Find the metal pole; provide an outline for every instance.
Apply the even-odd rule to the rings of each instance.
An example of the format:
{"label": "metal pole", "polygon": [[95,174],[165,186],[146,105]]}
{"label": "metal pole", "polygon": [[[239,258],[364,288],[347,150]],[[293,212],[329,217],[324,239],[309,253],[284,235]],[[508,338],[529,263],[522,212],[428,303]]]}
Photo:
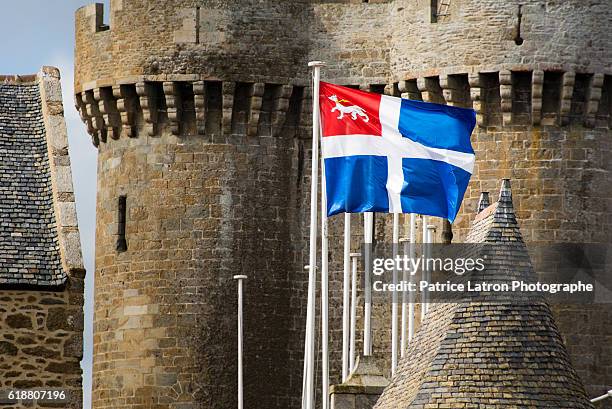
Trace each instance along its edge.
{"label": "metal pole", "polygon": [[365,264],[364,275],[365,275],[364,286],[365,295],[364,316],[364,325],[363,350],[364,356],[369,356],[372,354],[371,331],[371,306],[372,302],[371,297],[371,282],[372,263],[371,256],[372,258],[373,228],[373,213],[369,212],[364,213],[364,232],[365,254],[364,260]]}
{"label": "metal pole", "polygon": [[[397,352],[398,344],[398,328],[397,324],[398,314],[398,301],[397,292],[395,289],[398,283],[398,271],[397,266],[394,262],[393,275],[392,279],[394,286],[394,291],[392,293],[392,317],[391,330],[392,334],[391,341],[392,345],[391,347],[392,351],[391,374],[394,375],[397,366],[398,356]],[[398,250],[399,244],[399,213],[393,213],[393,259],[396,260],[399,252]]]}
{"label": "metal pole", "polygon": [[[432,246],[434,242],[434,233],[436,229],[436,225],[428,225],[427,228],[427,257],[430,258],[432,257]],[[429,303],[430,297],[428,292],[428,294],[426,308],[426,313],[429,311],[430,307],[430,301]],[[431,281],[431,270],[427,268],[427,282]]]}
{"label": "metal pole", "polygon": [[[407,344],[408,316],[408,296],[407,291],[403,290],[402,293],[401,318],[400,341],[400,357],[404,357]],[[409,238],[401,238],[400,242],[403,248],[403,253],[406,257],[408,254]],[[409,272],[405,267],[402,272],[402,281],[405,285],[409,280]]]}
{"label": "metal pole", "polygon": [[305,336],[305,354],[304,375],[302,409],[314,409],[314,338],[315,316],[316,267],[317,244],[317,215],[318,211],[317,207],[318,181],[318,159],[319,155],[318,151],[319,135],[319,99],[320,69],[325,63],[318,61],[313,61],[308,64],[309,67],[313,67],[313,101],[312,105],[313,125],[312,133],[311,186],[310,221],[309,264],[309,276],[307,310],[307,322]]}
{"label": "metal pole", "polygon": [[235,275],[233,278],[238,281],[238,318],[237,322],[238,338],[238,405],[238,409],[243,409],[243,280],[247,279],[247,275]]}
{"label": "metal pole", "polygon": [[351,311],[350,328],[350,349],[349,353],[350,359],[350,373],[354,370],[356,356],[356,328],[357,316],[356,318],[357,310],[357,276],[358,258],[362,255],[359,253],[352,253],[350,254],[352,265],[351,292],[351,300],[350,307]]}
{"label": "metal pole", "polygon": [[[402,291],[402,324],[400,344],[400,356],[403,357],[408,344],[412,338],[414,331],[414,301],[415,293]],[[416,228],[416,214],[410,213],[409,219],[405,216],[405,228],[405,232],[408,233],[408,238],[401,239],[404,243],[404,254],[410,260],[414,260],[415,256]],[[412,283],[414,276],[413,270],[404,269],[403,274],[403,281]]]}
{"label": "metal pole", "polygon": [[[424,215],[422,217],[422,247],[423,263],[421,271],[422,271],[422,280],[427,282],[427,258],[426,249],[427,237],[427,232],[428,216]],[[424,289],[421,293],[421,324],[425,318],[426,309],[427,293],[427,289]]]}
{"label": "metal pole", "polygon": [[592,399],[589,401],[593,403],[612,397],[612,390],[609,390],[606,394]]}
{"label": "metal pole", "polygon": [[[415,316],[415,301],[416,293],[412,291],[409,295],[408,318],[408,343],[412,340],[414,336],[415,324],[414,326]],[[412,213],[414,214],[410,214],[410,227],[409,250],[409,257],[412,261],[416,259],[416,214]],[[411,270],[410,275],[410,281],[413,282],[416,276],[416,270],[414,271]]]}
{"label": "metal pole", "polygon": [[322,259],[321,264],[321,343],[322,363],[321,367],[322,373],[322,409],[328,409],[329,399],[329,363],[328,340],[328,311],[329,307],[328,296],[329,298],[328,289],[328,231],[327,208],[326,194],[325,171],[325,165],[324,158],[321,157],[321,246],[321,255]]}
{"label": "metal pole", "polygon": [[345,213],[344,222],[344,260],[343,295],[343,332],[342,365],[342,381],[344,382],[348,378],[350,365],[349,362],[350,325],[350,300],[351,266],[350,252],[351,244],[351,217],[350,213]]}

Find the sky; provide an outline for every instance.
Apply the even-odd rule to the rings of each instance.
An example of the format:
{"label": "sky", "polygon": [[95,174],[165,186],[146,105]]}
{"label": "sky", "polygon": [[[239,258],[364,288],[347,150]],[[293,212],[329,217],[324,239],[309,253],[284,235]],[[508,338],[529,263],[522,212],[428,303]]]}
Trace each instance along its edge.
{"label": "sky", "polygon": [[[84,408],[89,409],[91,405],[91,378],[93,302],[95,224],[96,174],[97,153],[74,106],[73,89],[74,21],[74,13],[78,7],[95,2],[91,0],[63,0],[59,1],[39,0],[5,1],[0,3],[0,74],[30,74],[37,73],[43,65],[55,66],[61,70],[65,115],[68,131],[69,145],[76,199],[78,217],[84,261],[87,270],[85,292],[85,316],[84,357],[81,365],[84,371]],[[107,10],[109,0],[100,0],[96,2],[104,2]]]}

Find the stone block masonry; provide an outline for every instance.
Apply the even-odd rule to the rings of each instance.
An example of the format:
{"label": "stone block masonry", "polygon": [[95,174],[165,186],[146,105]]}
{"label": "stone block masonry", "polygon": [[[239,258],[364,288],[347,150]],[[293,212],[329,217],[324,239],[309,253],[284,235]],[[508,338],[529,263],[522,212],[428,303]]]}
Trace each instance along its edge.
{"label": "stone block masonry", "polygon": [[[83,343],[83,322],[82,299],[78,299],[83,290],[82,283],[74,283],[64,292],[14,291],[0,290],[0,317],[2,324],[0,328],[0,386],[1,390],[18,389],[41,389],[56,388],[65,390],[70,399],[65,408],[82,408],[82,385],[80,361],[82,357]],[[31,406],[0,405],[3,408],[18,408]]]}

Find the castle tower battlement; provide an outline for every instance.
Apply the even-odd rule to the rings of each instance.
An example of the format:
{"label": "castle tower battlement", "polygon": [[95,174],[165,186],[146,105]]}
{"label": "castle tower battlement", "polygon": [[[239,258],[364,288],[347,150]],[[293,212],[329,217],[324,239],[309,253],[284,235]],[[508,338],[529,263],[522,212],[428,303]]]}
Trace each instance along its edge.
{"label": "castle tower battlement", "polygon": [[612,34],[607,30],[612,12],[604,2],[586,0],[555,1],[529,0],[524,1],[472,0],[429,1],[395,0],[394,5],[395,14],[392,21],[402,23],[394,25],[390,64],[391,70],[398,79],[425,77],[435,75],[497,71],[555,71],[611,74],[610,61],[612,54],[608,46],[612,38]]}
{"label": "castle tower battlement", "polygon": [[[290,84],[307,70],[299,63],[306,59],[305,33],[300,24],[305,1],[204,1],[184,0],[153,2],[135,2],[127,0],[112,0],[108,24],[104,24],[104,9],[102,4],[94,4],[80,8],[76,13],[76,48],[75,87],[77,91],[115,84],[140,75],[158,75],[162,81],[178,80],[181,74],[197,74],[197,79]],[[170,73],[179,76],[167,78]]]}

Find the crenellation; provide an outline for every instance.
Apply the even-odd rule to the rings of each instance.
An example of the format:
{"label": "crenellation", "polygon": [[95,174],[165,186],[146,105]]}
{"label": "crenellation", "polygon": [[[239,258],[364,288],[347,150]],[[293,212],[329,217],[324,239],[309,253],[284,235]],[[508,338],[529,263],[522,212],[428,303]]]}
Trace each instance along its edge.
{"label": "crenellation", "polygon": [[[251,82],[239,82],[235,84],[235,90],[233,96],[233,103],[231,121],[231,135],[248,136],[248,125],[251,108],[252,97],[254,89],[254,84]],[[237,140],[235,137],[231,140]],[[229,141],[227,137],[225,141]]]}
{"label": "crenellation", "polygon": [[112,88],[113,95],[116,100],[116,104],[120,119],[121,127],[121,135],[124,135],[130,138],[137,136],[137,125],[136,121],[137,111],[137,97],[135,87],[128,84],[123,85],[114,85]]}
{"label": "crenellation", "polygon": [[[166,124],[173,135],[181,136],[196,135],[220,138],[220,128],[209,122],[222,113],[224,120],[219,116],[219,125],[224,124],[227,135],[268,136],[277,135],[283,126],[290,106],[291,96],[299,86],[259,83],[234,83],[226,82],[224,87],[218,81],[148,81],[134,84],[123,84],[110,87],[95,88],[84,92],[85,97],[79,97],[80,104],[76,107],[81,112],[83,121],[92,125],[87,131],[93,134],[109,133],[112,139],[118,139],[120,134],[130,137],[136,137],[139,133],[138,129],[142,127],[148,136],[159,136]],[[222,92],[225,92],[222,105],[221,98]]]}
{"label": "crenellation", "polygon": [[[99,109],[99,99],[96,99],[96,94],[95,96],[94,90],[89,90],[82,93],[83,100],[87,114],[92,120],[92,124],[95,134],[99,136],[99,140],[106,143],[107,135],[107,128],[103,117]],[[100,97],[98,93],[98,98]]]}
{"label": "crenellation", "polygon": [[224,142],[222,135],[223,109],[223,96],[222,83],[219,81],[206,81],[206,123],[207,139],[213,142]]}
{"label": "crenellation", "polygon": [[414,100],[423,100],[421,93],[417,85],[417,79],[411,80],[405,80],[399,81],[398,86],[402,98]]}
{"label": "crenellation", "polygon": [[292,94],[296,89],[296,87],[292,87],[288,85],[282,85],[277,87],[273,97],[273,106],[271,118],[271,133],[274,137],[278,135],[283,125],[290,106],[290,99]]}
{"label": "crenellation", "polygon": [[118,110],[116,101],[113,94],[112,88],[108,87],[98,88],[94,89],[94,98],[98,103],[98,109],[103,119],[103,122],[106,129],[111,138],[116,140],[120,137],[121,129],[121,124],[120,115]]}
{"label": "crenellation", "polygon": [[179,135],[186,136],[191,136],[198,135],[197,129],[196,110],[195,104],[194,83],[191,81],[182,81],[176,83],[177,94],[180,96],[180,103],[179,112],[180,120],[178,121],[179,125]]}
{"label": "crenellation", "polygon": [[584,124],[586,127],[591,128],[595,127],[596,120],[596,116],[599,109],[599,105],[602,97],[602,90],[604,82],[604,73],[597,73],[592,76],[587,93],[585,119]]}
{"label": "crenellation", "polygon": [[544,77],[544,71],[540,70],[534,70],[532,73],[532,84],[531,95],[532,99],[531,120],[532,125],[537,126],[541,124],[542,116],[542,105]]}
{"label": "crenellation", "polygon": [[385,95],[388,95],[396,97],[400,97],[400,91],[399,93],[398,83],[391,83],[386,85],[384,91]]}
{"label": "crenellation", "polygon": [[204,81],[197,81],[193,83],[194,102],[196,114],[196,128],[197,134],[202,135],[206,135],[206,87]]}
{"label": "crenellation", "polygon": [[177,83],[172,81],[163,82],[163,92],[165,99],[168,120],[171,132],[174,135],[179,135],[180,133],[181,110],[182,110],[181,104],[182,100],[179,90],[180,89]]}
{"label": "crenellation", "polygon": [[88,134],[91,136],[93,145],[97,147],[99,144],[99,137],[96,130],[94,129],[92,119],[87,113],[87,109],[85,104],[83,100],[83,95],[80,93],[75,95],[75,107],[79,113],[81,120],[85,123],[87,130]]}
{"label": "crenellation", "polygon": [[143,123],[144,130],[144,134],[148,136],[155,136],[157,129],[157,104],[153,96],[153,92],[151,84],[147,82],[138,82],[136,85],[136,92],[139,98],[139,103],[142,110],[144,125]]}
{"label": "crenellation", "polygon": [[255,83],[252,87],[252,92],[251,92],[248,117],[247,126],[247,136],[256,136],[258,133],[258,129],[262,107],[263,98],[265,87],[265,83]]}
{"label": "crenellation", "polygon": [[605,75],[602,87],[602,94],[600,102],[598,106],[598,111],[596,115],[596,127],[601,128],[612,128],[612,76],[608,75]]}
{"label": "crenellation", "polygon": [[232,134],[232,123],[234,103],[234,97],[235,91],[237,87],[235,82],[224,81],[222,84],[222,133],[226,138]]}
{"label": "crenellation", "polygon": [[[158,135],[166,124],[173,135],[215,135],[220,142],[220,131],[214,133],[214,125],[207,131],[208,114],[222,113],[221,124],[226,135],[241,134],[256,136],[276,135],[282,127],[289,107],[289,100],[295,86],[265,83],[198,81],[149,81],[94,88],[77,95],[78,101],[77,107],[91,135],[97,134],[104,143],[106,135],[117,140],[121,134],[130,137],[136,137],[141,126],[149,137]],[[502,121],[507,125],[552,125],[563,111],[560,107],[565,104],[562,94],[569,102],[570,110],[567,114],[567,124],[584,120],[595,126],[596,118],[601,117],[600,101],[609,95],[605,87],[605,74],[579,74],[579,85],[572,85],[570,77],[555,71],[502,71],[495,73],[454,74],[400,81],[394,84],[361,84],[359,88],[378,93],[390,92],[401,97],[476,109],[478,126],[493,125]],[[223,94],[222,103],[206,91],[215,84],[219,84],[219,100]],[[564,77],[566,82],[564,88],[561,83]],[[573,92],[578,86],[580,93]],[[567,93],[571,87],[571,98]]]}
{"label": "crenellation", "polygon": [[576,123],[584,125],[587,117],[587,113],[589,92],[593,78],[593,73],[584,73],[576,73],[574,86],[574,90],[572,94],[570,111],[569,116],[569,123]]}
{"label": "crenellation", "polygon": [[551,126],[560,123],[559,119],[562,93],[563,72],[557,71],[545,71],[544,74],[542,94],[542,102],[541,125]]}
{"label": "crenellation", "polygon": [[307,139],[311,139],[312,127],[311,121],[312,115],[312,87],[304,87],[303,92],[301,96],[301,108],[299,125],[302,130],[300,134],[303,138]]}
{"label": "crenellation", "polygon": [[502,120],[503,125],[510,125],[512,121],[513,93],[512,72],[508,70],[503,70],[499,72],[499,80],[500,88],[499,92],[501,100],[501,110]]}
{"label": "crenellation", "polygon": [[388,88],[388,84],[369,84],[368,87],[369,92],[371,92],[379,94],[384,94]]}
{"label": "crenellation", "polygon": [[418,89],[421,94],[423,101],[428,102],[444,104],[445,103],[439,81],[439,77],[421,77],[417,79],[417,85]]}
{"label": "crenellation", "polygon": [[501,91],[499,72],[480,72],[483,89],[483,95],[482,102],[484,106],[484,122],[487,127],[502,125]]}
{"label": "crenellation", "polygon": [[104,4],[100,3],[94,3],[82,7],[78,9],[76,13],[76,17],[77,21],[81,20],[85,22],[85,26],[89,33],[97,33],[105,31],[110,28],[104,24]]}
{"label": "crenellation", "polygon": [[562,78],[562,85],[560,107],[559,117],[559,121],[560,125],[564,126],[569,124],[570,120],[570,113],[572,102],[572,97],[573,97],[576,74],[575,72],[564,72]]}
{"label": "crenellation", "polygon": [[472,103],[472,107],[476,113],[476,121],[478,126],[481,127],[485,125],[484,118],[484,109],[483,105],[484,95],[483,87],[481,81],[481,77],[479,73],[468,74],[468,79],[470,90],[470,98]]}
{"label": "crenellation", "polygon": [[448,105],[467,108],[472,106],[470,98],[470,86],[468,74],[458,74],[456,75],[440,75],[440,86],[443,92],[444,99]]}
{"label": "crenellation", "polygon": [[516,125],[530,125],[532,122],[532,102],[533,98],[532,93],[532,82],[533,72],[529,71],[514,71],[512,74],[512,123]]}

